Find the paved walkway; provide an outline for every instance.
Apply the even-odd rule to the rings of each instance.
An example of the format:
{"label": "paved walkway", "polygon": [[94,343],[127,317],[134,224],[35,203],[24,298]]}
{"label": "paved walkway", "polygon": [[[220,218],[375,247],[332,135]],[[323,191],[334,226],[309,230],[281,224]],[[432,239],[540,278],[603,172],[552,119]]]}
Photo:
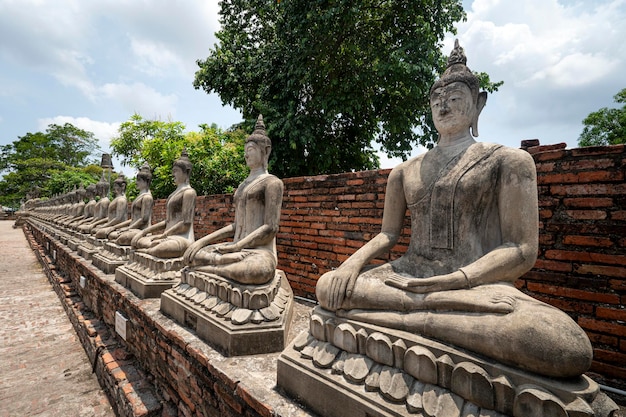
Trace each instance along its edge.
{"label": "paved walkway", "polygon": [[29,246],[21,229],[12,229],[13,221],[0,221],[0,417],[29,416],[106,417],[115,416],[108,400],[91,371],[91,365],[57,296],[53,290]]}

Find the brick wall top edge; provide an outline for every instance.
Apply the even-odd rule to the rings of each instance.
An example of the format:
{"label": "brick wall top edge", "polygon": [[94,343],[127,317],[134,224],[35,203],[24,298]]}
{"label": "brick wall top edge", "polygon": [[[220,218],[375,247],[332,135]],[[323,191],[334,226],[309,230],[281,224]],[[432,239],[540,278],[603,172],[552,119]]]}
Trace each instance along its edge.
{"label": "brick wall top edge", "polygon": [[339,180],[343,178],[365,178],[379,176],[388,176],[392,169],[379,169],[377,170],[371,170],[352,172],[348,172],[336,174],[326,174],[314,176],[305,176],[299,177],[283,178],[283,182],[284,182],[286,186],[293,183],[310,182],[318,182],[332,180]]}
{"label": "brick wall top edge", "polygon": [[526,148],[526,151],[533,155],[536,154],[540,153],[553,151],[558,150],[562,150],[566,148],[568,144],[564,143],[558,143],[556,144],[548,145],[544,145],[534,146]]}

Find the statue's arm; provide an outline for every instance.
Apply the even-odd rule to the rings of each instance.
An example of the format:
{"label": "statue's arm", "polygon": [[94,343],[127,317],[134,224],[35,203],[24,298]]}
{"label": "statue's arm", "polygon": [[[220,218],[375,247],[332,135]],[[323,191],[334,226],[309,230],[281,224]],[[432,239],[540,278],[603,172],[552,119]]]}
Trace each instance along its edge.
{"label": "statue's arm", "polygon": [[461,268],[467,279],[470,287],[493,282],[513,282],[533,267],[536,260],[538,247],[538,207],[536,169],[533,159],[527,152],[516,149],[506,149],[509,157],[504,160],[501,167],[498,202],[502,237],[502,245],[489,252],[471,264]]}

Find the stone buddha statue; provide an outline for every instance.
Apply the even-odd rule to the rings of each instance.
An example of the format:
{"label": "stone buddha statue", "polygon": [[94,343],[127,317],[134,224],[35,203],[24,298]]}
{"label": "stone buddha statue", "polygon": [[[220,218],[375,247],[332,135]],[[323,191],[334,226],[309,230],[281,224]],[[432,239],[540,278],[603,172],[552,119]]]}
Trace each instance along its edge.
{"label": "stone buddha statue", "polygon": [[108,239],[121,246],[130,246],[133,237],[137,235],[140,231],[150,226],[154,201],[150,190],[150,186],[152,179],[152,173],[149,165],[144,164],[140,169],[136,177],[136,185],[139,190],[139,194],[134,200],[131,206],[131,218],[119,224],[116,229],[109,233]]}
{"label": "stone buddha statue", "polygon": [[118,225],[126,221],[128,212],[128,205],[126,195],[127,182],[123,173],[120,173],[113,184],[113,188],[115,197],[108,205],[107,220],[97,227],[93,229],[91,233],[98,239],[106,239],[109,233],[116,229]]}
{"label": "stone buddha statue", "polygon": [[[591,345],[584,331],[566,314],[521,292],[514,287],[513,282],[534,266],[538,248],[538,212],[536,171],[533,159],[527,152],[498,145],[476,142],[478,117],[486,102],[487,94],[479,91],[477,78],[465,65],[466,57],[457,43],[444,74],[430,89],[430,104],[434,123],[440,136],[437,146],[428,152],[405,162],[393,169],[388,178],[381,232],[355,253],[337,269],[323,275],[317,284],[316,293],[321,306],[341,316],[413,332],[471,350],[507,364],[548,376],[564,377],[582,374],[590,367],[592,356]],[[407,208],[411,215],[411,237],[407,253],[392,262],[373,268],[366,267],[369,261],[389,251],[398,242]]]}
{"label": "stone buddha statue", "polygon": [[108,197],[110,186],[108,181],[104,177],[104,171],[102,177],[96,185],[96,195],[101,198],[95,204],[93,216],[83,223],[78,226],[78,230],[82,233],[88,234],[95,227],[104,221],[105,223],[108,215],[108,206],[110,202]]}
{"label": "stone buddha statue", "polygon": [[[267,171],[268,160],[271,149],[271,143],[265,132],[262,116],[259,116],[255,130],[245,141],[245,159],[250,171],[249,175],[238,187],[233,197],[235,208],[235,222],[220,229],[194,242],[184,254],[185,263],[195,270],[215,274],[243,284],[265,284],[274,277],[277,263],[275,237],[278,230],[282,203],[283,185],[281,180]],[[222,242],[228,238],[233,238],[232,242]]]}
{"label": "stone buddha statue", "polygon": [[[183,150],[181,157],[173,163],[172,173],[177,187],[169,196],[166,202],[166,219],[160,222],[135,232],[130,242],[132,250],[127,247],[121,247],[129,250],[128,263],[115,268],[115,281],[129,288],[142,298],[151,298],[158,297],[165,290],[170,288],[180,280],[180,270],[184,267],[182,256],[190,244],[194,242],[194,227],[193,229],[196,192],[189,184],[189,179],[192,168],[187,152]],[[147,193],[148,177],[145,177],[145,204],[149,205],[151,198]]]}
{"label": "stone buddha statue", "polygon": [[102,250],[93,255],[92,261],[94,265],[107,274],[115,273],[117,268],[127,263],[129,259],[131,251],[130,245],[133,237],[134,237],[150,225],[153,205],[154,201],[150,192],[149,188],[152,178],[150,168],[146,163],[137,174],[136,181],[137,186],[140,192],[133,202],[131,208],[131,218],[123,221],[113,226],[108,227],[104,232],[101,230],[97,232],[96,237],[99,233],[106,234],[108,240],[102,243]]}
{"label": "stone buddha statue", "polygon": [[169,196],[166,203],[166,220],[162,221],[144,229],[132,238],[131,245],[138,250],[159,258],[174,258],[181,257],[185,251],[194,240],[194,234],[193,225],[196,191],[190,186],[189,181],[192,165],[185,150],[183,150],[181,157],[173,163],[172,173],[177,188]]}
{"label": "stone buddha statue", "polygon": [[234,222],[207,235],[194,242],[184,253],[183,262],[187,266],[180,271],[180,282],[161,294],[161,311],[181,324],[190,325],[186,317],[195,317],[194,329],[199,337],[213,344],[228,356],[273,352],[283,350],[289,327],[293,302],[293,293],[284,272],[277,269],[276,236],[279,226],[284,183],[275,176],[268,173],[268,161],[271,150],[271,142],[265,131],[263,119],[259,114],[253,133],[245,141],[244,156],[250,171],[248,176],[239,186],[233,196],[235,211]]}
{"label": "stone buddha statue", "polygon": [[75,219],[74,221],[70,222],[68,226],[73,229],[84,222],[86,222],[93,217],[95,207],[97,203],[95,199],[97,193],[95,184],[89,184],[85,190],[85,196],[88,200],[84,206],[82,215]]}
{"label": "stone buddha statue", "polygon": [[[315,290],[320,305],[313,310],[309,332],[303,332],[279,358],[278,385],[304,401],[323,416],[370,416],[363,410],[376,409],[371,415],[421,415],[608,416],[615,408],[594,382],[582,374],[590,368],[593,353],[589,339],[573,319],[558,309],[534,299],[515,288],[514,282],[535,265],[538,248],[538,211],[536,169],[531,155],[522,150],[476,141],[478,117],[486,102],[487,94],[479,91],[479,79],[466,67],[466,57],[457,40],[444,73],[430,90],[430,108],[439,139],[436,147],[395,167],[388,176],[381,231],[336,269],[321,276]],[[412,222],[409,246],[402,256],[385,264],[371,265],[372,260],[389,252],[400,239],[407,209]],[[374,391],[382,395],[374,401],[365,393]],[[307,393],[318,391],[326,394],[322,400]]]}

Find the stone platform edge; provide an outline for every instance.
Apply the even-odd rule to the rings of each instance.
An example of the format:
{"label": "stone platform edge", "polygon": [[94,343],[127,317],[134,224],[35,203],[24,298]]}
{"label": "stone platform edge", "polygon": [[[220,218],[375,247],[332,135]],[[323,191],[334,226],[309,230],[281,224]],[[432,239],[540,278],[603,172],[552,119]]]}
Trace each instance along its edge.
{"label": "stone platform edge", "polygon": [[[112,274],[107,275],[42,229],[35,222],[29,222],[23,229],[26,237],[42,265],[45,273],[62,303],[84,349],[92,363],[101,386],[109,397],[117,415],[124,416],[249,416],[290,416],[301,417],[313,415],[276,389],[276,370],[279,353],[226,358],[190,331],[174,322],[159,311],[159,299],[141,299],[115,281]],[[308,323],[309,306],[300,306],[299,322],[292,325],[292,335],[298,334]],[[115,317],[118,312],[128,319],[126,341],[115,330]],[[80,285],[82,276],[85,288]]]}

